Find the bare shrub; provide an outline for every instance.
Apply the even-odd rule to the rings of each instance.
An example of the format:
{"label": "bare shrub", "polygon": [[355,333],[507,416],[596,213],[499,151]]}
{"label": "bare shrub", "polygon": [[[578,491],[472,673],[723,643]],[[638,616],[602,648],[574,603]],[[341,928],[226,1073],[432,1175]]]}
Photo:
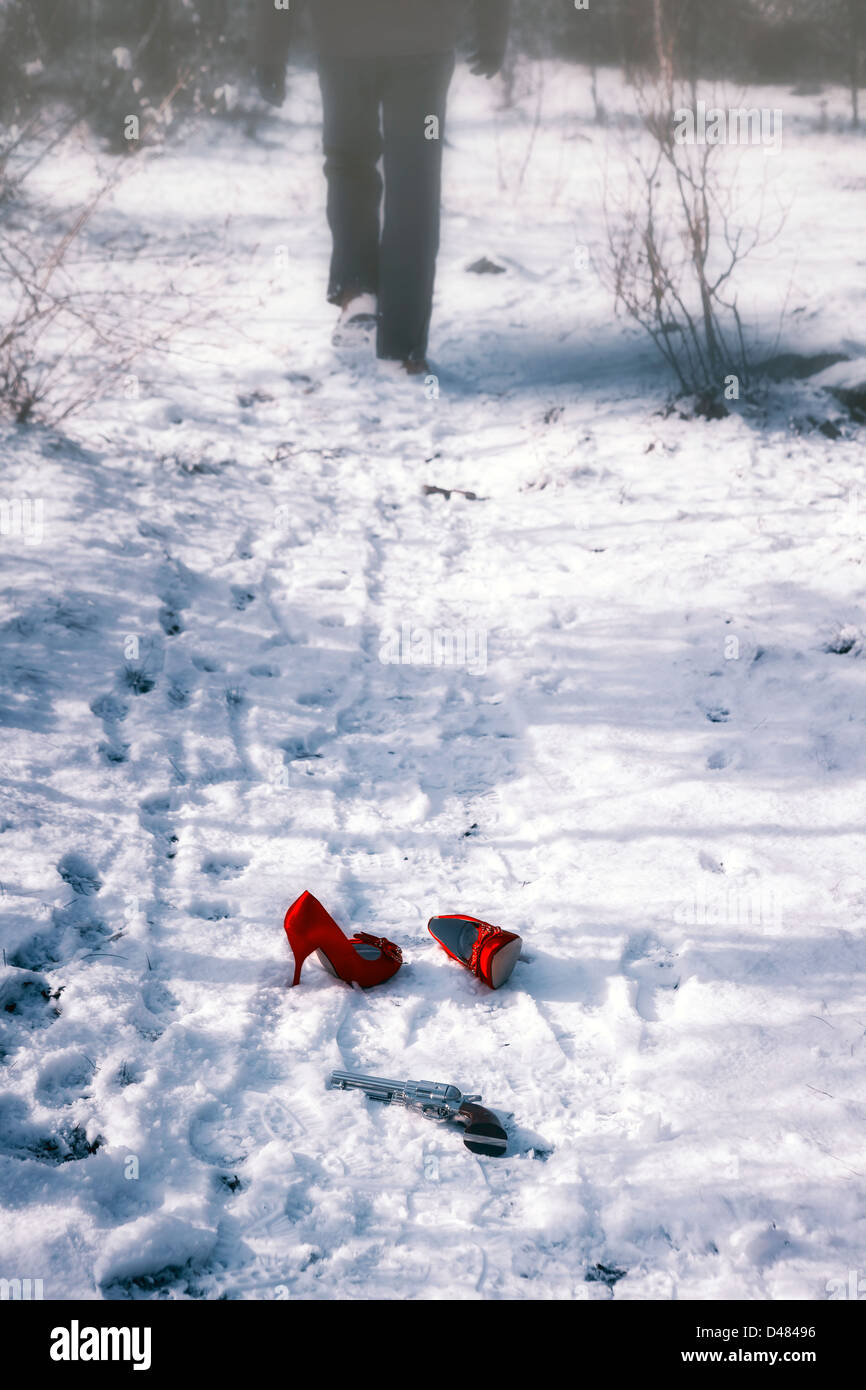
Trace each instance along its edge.
{"label": "bare shrub", "polygon": [[170,297],[159,284],[143,289],[129,273],[135,259],[106,251],[91,233],[94,216],[120,182],[144,167],[137,162],[115,161],[111,172],[100,177],[93,193],[77,207],[61,212],[30,191],[30,178],[49,157],[61,158],[69,130],[61,124],[59,131],[36,118],[0,148],[0,210],[4,224],[0,240],[0,412],[20,424],[36,421],[55,426],[103,395],[148,351],[166,352],[176,332],[202,315],[197,295],[172,284]]}
{"label": "bare shrub", "polygon": [[694,110],[698,88],[692,77],[678,78],[670,40],[663,28],[661,7],[656,5],[656,71],[638,76],[634,91],[642,134],[621,184],[606,182],[604,207],[608,250],[606,272],[618,306],[646,331],[686,392],[718,393],[726,376],[733,374],[745,386],[754,370],[753,355],[737,301],[741,267],[758,247],[767,245],[779,234],[785,218],[781,209],[772,228],[767,225],[765,177],[756,196],[745,192],[741,178],[742,150],[733,154],[725,144],[682,141],[677,138],[678,112]]}

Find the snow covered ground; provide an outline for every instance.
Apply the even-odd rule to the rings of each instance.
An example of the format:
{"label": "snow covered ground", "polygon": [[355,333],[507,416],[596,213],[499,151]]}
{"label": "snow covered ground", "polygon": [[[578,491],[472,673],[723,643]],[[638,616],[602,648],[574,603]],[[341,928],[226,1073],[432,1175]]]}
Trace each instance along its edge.
{"label": "snow covered ground", "polygon": [[[177,276],[200,297],[201,320],[74,423],[73,441],[35,428],[3,431],[3,495],[43,502],[42,524],[2,538],[3,775],[0,1137],[1,1277],[40,1278],[52,1298],[825,1299],[866,1266],[864,835],[863,435],[848,421],[831,440],[807,421],[827,416],[811,386],[781,387],[768,406],[710,422],[663,413],[668,383],[643,340],[616,318],[594,268],[575,266],[574,245],[602,243],[601,174],[617,156],[617,137],[592,123],[586,74],[550,66],[510,113],[496,110],[497,91],[459,71],[452,104],[433,354],[440,394],[333,356],[315,80],[296,73],[288,106],[246,139],[242,122],[215,122],[125,177],[89,228],[91,254],[111,253],[113,274],[152,288]],[[791,314],[784,347],[864,357],[863,188],[839,92],[820,130],[818,100],[783,91],[751,98],[786,110],[786,146],[765,163],[791,209],[782,235],[753,270],[753,286]],[[323,1086],[331,1067],[455,1082],[510,1118],[507,1159],[471,1158],[456,1132]],[[387,985],[365,993],[336,982],[311,959],[296,990],[281,916],[305,887],[344,925],[396,939],[407,963]],[[474,913],[524,935],[524,959],[495,995],[446,958],[425,932],[427,917],[448,908]],[[70,145],[40,177],[61,212],[95,178],[90,150]],[[435,629],[447,632],[463,662],[423,663]],[[623,96],[610,75],[602,92],[613,111]],[[466,274],[485,255],[506,273]]]}

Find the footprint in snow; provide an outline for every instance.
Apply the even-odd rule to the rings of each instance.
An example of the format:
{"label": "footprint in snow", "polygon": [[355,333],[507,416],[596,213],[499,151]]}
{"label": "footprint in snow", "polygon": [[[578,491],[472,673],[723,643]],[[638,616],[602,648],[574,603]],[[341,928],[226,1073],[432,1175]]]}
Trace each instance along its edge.
{"label": "footprint in snow", "polygon": [[82,1125],[64,1125],[54,1132],[30,1119],[25,1102],[8,1096],[0,1105],[0,1152],[10,1157],[21,1159],[31,1158],[43,1163],[54,1165],[84,1159],[97,1151],[105,1140],[98,1135],[90,1142]]}
{"label": "footprint in snow", "polygon": [[286,753],[289,762],[296,761],[322,758],[323,754],[317,750],[325,740],[327,734],[322,730],[317,730],[303,737],[289,737],[277,745]]}
{"label": "footprint in snow", "polygon": [[192,656],[193,665],[198,669],[206,673],[212,673],[221,671],[222,667],[217,658],[205,653],[199,653]]}
{"label": "footprint in snow", "polygon": [[81,951],[94,955],[104,955],[107,941],[113,934],[113,930],[104,919],[94,913],[88,895],[78,895],[68,903],[52,910],[51,920],[57,946],[52,949],[52,954],[61,949],[64,958]]}
{"label": "footprint in snow", "polygon": [[[26,978],[16,976],[0,985],[0,1019],[4,1025],[15,1023],[29,1030],[48,1028],[61,1014],[57,1003],[61,990],[52,991],[46,978],[36,972],[28,973]],[[8,1028],[4,1027],[4,1042],[14,1042]],[[0,1046],[0,1054],[7,1054],[9,1049]]]}
{"label": "footprint in snow", "polygon": [[625,1277],[628,1271],[598,1263],[589,1268],[585,1275],[585,1283],[601,1283],[612,1289],[619,1280]]}
{"label": "footprint in snow", "polygon": [[650,933],[633,935],[628,941],[621,960],[622,972],[636,982],[634,1006],[637,1013],[646,1022],[658,1021],[656,997],[659,990],[677,990],[680,980],[675,964],[676,956],[671,950]]}
{"label": "footprint in snow", "polygon": [[97,624],[97,612],[93,601],[81,595],[70,593],[65,598],[54,601],[48,620],[70,632],[84,634],[94,630]]}
{"label": "footprint in snow", "polygon": [[243,873],[249,862],[247,857],[218,855],[212,855],[202,863],[202,872],[220,879],[233,879]]}
{"label": "footprint in snow", "polygon": [[158,979],[154,979],[145,985],[141,992],[142,1002],[149,1013],[158,1016],[172,1013],[178,1008],[178,1003],[167,986]]}
{"label": "footprint in snow", "polygon": [[125,763],[128,757],[129,745],[124,743],[117,734],[117,725],[127,717],[129,707],[127,703],[119,699],[113,694],[107,693],[95,698],[90,705],[91,712],[102,721],[103,728],[107,739],[98,745],[98,751],[106,763],[113,765]]}
{"label": "footprint in snow", "polygon": [[109,742],[101,742],[98,746],[98,751],[106,763],[110,765],[120,765],[128,762],[129,745],[118,740],[113,740]]}
{"label": "footprint in snow", "polygon": [[36,934],[21,944],[8,958],[8,964],[18,969],[37,972],[53,969],[59,962],[61,958],[57,931]]}
{"label": "footprint in snow", "polygon": [[107,693],[95,698],[91,703],[90,708],[92,713],[102,720],[104,724],[109,725],[121,722],[126,718],[129,708],[127,704],[112,694]]}
{"label": "footprint in snow", "polygon": [[274,1138],[289,1138],[298,1131],[290,1112],[278,1100],[260,1096],[226,1103],[213,1101],[202,1106],[190,1122],[189,1145],[200,1160],[222,1168],[235,1168]]}
{"label": "footprint in snow", "polygon": [[66,1051],[55,1056],[42,1067],[36,1085],[36,1095],[40,1103],[48,1107],[66,1107],[87,1095],[95,1069],[92,1063],[79,1052]]}
{"label": "footprint in snow", "polygon": [[195,900],[189,904],[188,911],[190,915],[207,921],[216,921],[225,920],[231,917],[231,909],[228,903],[224,901],[214,901]]}
{"label": "footprint in snow", "polygon": [[715,723],[726,723],[730,718],[730,712],[726,707],[719,705],[715,705],[707,707],[703,707],[705,715],[708,721]]}
{"label": "footprint in snow", "polygon": [[729,752],[721,750],[716,750],[708,756],[706,764],[708,770],[721,770],[730,765],[731,759]]}
{"label": "footprint in snow", "polygon": [[237,543],[235,552],[237,557],[242,560],[249,560],[253,558],[252,541],[252,536],[247,532],[240,537]]}
{"label": "footprint in snow", "polygon": [[248,588],[237,585],[232,585],[231,590],[233,602],[233,606],[239,611],[243,611],[256,600],[256,594]]}
{"label": "footprint in snow", "polygon": [[336,692],[330,689],[312,691],[299,693],[296,699],[297,704],[306,707],[324,707],[333,703],[337,698]]}
{"label": "footprint in snow", "polygon": [[61,860],[57,866],[57,870],[63,880],[78,894],[87,896],[98,894],[102,887],[102,883],[95,869],[83,856],[74,852],[69,852]]}
{"label": "footprint in snow", "polygon": [[175,636],[181,634],[184,629],[182,621],[179,614],[175,608],[167,605],[160,609],[158,616],[161,627],[167,636]]}

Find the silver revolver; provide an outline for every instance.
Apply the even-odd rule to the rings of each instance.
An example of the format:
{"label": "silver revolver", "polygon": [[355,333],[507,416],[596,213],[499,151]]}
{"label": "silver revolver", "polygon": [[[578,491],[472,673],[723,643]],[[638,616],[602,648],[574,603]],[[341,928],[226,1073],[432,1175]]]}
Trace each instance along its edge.
{"label": "silver revolver", "polygon": [[370,1099],[401,1105],[443,1121],[456,1121],[464,1125],[464,1144],[473,1153],[489,1156],[504,1156],[507,1144],[507,1135],[490,1111],[480,1105],[481,1095],[465,1095],[454,1085],[424,1081],[400,1081],[344,1071],[334,1071],[330,1074],[329,1087],[343,1089],[361,1089]]}

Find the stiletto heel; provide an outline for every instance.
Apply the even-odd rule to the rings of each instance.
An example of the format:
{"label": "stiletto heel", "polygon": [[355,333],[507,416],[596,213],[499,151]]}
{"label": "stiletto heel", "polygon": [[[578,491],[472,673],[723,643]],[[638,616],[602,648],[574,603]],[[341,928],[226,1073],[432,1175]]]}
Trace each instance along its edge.
{"label": "stiletto heel", "polygon": [[299,983],[303,962],[315,950],[322,964],[332,975],[345,981],[367,987],[382,983],[395,974],[402,964],[402,953],[399,947],[385,938],[380,938],[361,932],[348,939],[334,920],[312,894],[304,891],[286,911],[284,926],[295,961],[293,986]]}
{"label": "stiletto heel", "polygon": [[293,945],[292,950],[295,964],[294,975],[292,982],[292,988],[300,983],[301,971],[303,963],[311,952],[305,952],[300,955]]}

